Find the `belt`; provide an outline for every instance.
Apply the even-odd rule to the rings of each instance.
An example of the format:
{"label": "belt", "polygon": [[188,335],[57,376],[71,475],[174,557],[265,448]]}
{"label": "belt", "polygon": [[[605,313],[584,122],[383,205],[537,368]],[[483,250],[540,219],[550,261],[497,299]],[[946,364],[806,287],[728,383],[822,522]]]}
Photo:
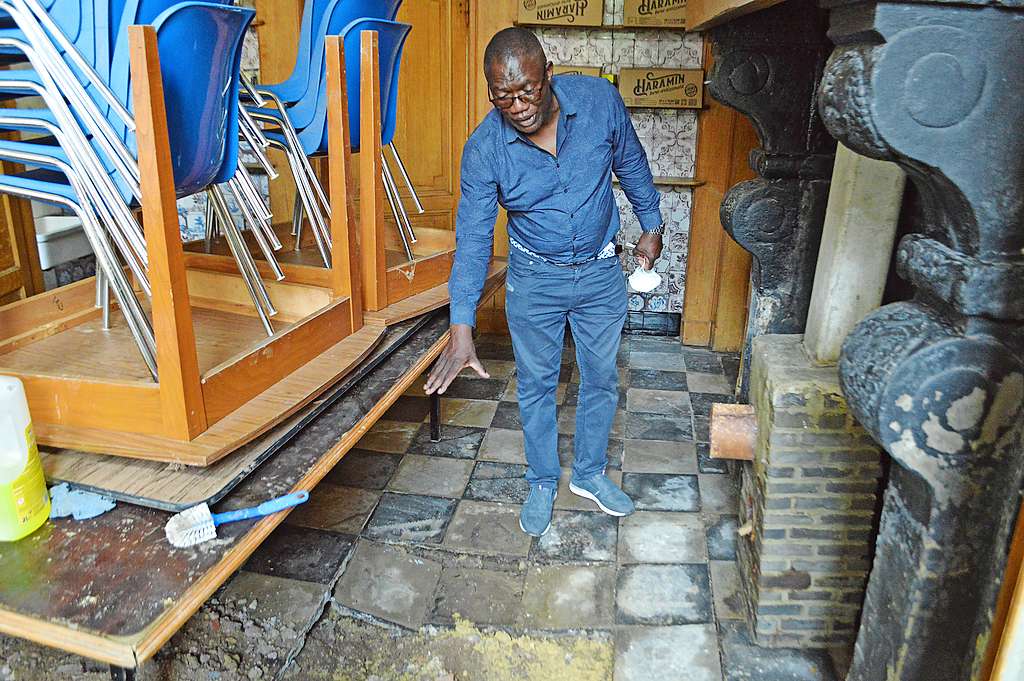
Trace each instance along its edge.
{"label": "belt", "polygon": [[538,259],[548,264],[561,267],[572,267],[581,265],[598,260],[617,256],[616,255],[615,243],[610,242],[595,255],[584,260],[570,263],[562,263],[554,262],[545,258],[526,248],[513,238],[509,236],[510,245],[521,252],[527,255]]}

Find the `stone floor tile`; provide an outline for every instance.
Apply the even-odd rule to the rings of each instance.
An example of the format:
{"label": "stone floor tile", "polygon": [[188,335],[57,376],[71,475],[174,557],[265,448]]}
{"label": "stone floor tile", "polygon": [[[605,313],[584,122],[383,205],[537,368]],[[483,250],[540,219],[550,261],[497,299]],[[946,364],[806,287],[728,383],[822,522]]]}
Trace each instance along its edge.
{"label": "stone floor tile", "polygon": [[430,398],[423,396],[417,396],[401,395],[395,402],[384,414],[380,419],[392,421],[421,423],[429,416],[430,404]]}
{"label": "stone floor tile", "polygon": [[688,415],[681,417],[674,417],[655,414],[628,412],[625,417],[625,438],[631,439],[686,441],[692,440],[693,436],[692,418]]}
{"label": "stone floor tile", "polygon": [[710,444],[697,442],[696,447],[699,472],[703,474],[725,474],[729,473],[728,460],[722,459],[714,459],[710,457]]}
{"label": "stone floor tile", "polygon": [[484,379],[474,373],[468,376],[458,376],[445,391],[444,398],[454,398],[499,401],[506,389],[507,379],[497,378]]}
{"label": "stone floor tile", "polygon": [[658,352],[652,352],[630,351],[629,366],[632,369],[653,369],[663,371],[672,371],[685,372],[686,370],[682,356],[668,355]]}
{"label": "stone floor tile", "polygon": [[368,538],[381,541],[427,543],[440,543],[456,505],[456,500],[425,496],[388,493],[383,494],[363,533]]}
{"label": "stone floor tile", "polygon": [[[514,376],[516,369],[514,359],[510,356],[505,358],[491,359],[480,358],[485,370],[490,376],[491,379],[499,379],[506,380]],[[464,370],[464,375],[468,375],[465,371],[473,371],[472,369]],[[476,376],[475,371],[471,374]]]}
{"label": "stone floor tile", "polygon": [[734,385],[727,381],[723,374],[716,374],[687,371],[687,381],[690,391],[701,393],[708,393],[728,395],[733,395],[734,391]]}
{"label": "stone floor tile", "polygon": [[411,629],[417,629],[425,622],[441,572],[441,564],[408,553],[399,547],[391,546],[360,540],[345,573],[335,589],[335,598],[344,606],[379,617]]}
{"label": "stone floor tile", "polygon": [[513,401],[499,401],[497,408],[491,423],[489,427],[516,430],[522,430],[522,425],[518,403]]}
{"label": "stone floor tile", "polygon": [[702,504],[702,510],[708,513],[731,514],[738,514],[739,498],[738,484],[731,475],[699,475],[698,480]]}
{"label": "stone floor tile", "polygon": [[514,354],[511,345],[502,343],[496,343],[492,341],[482,342],[478,341],[475,343],[477,356],[482,361],[491,361],[495,360],[512,362],[514,367]]}
{"label": "stone floor tile", "polygon": [[710,561],[709,564],[715,613],[717,620],[728,620],[732,619],[745,620],[745,613],[738,567],[736,561]]}
{"label": "stone floor tile", "polygon": [[723,669],[725,681],[839,681],[828,653],[822,650],[801,650],[782,648],[763,648],[752,644],[747,633],[747,623],[739,621],[720,622]]}
{"label": "stone floor tile", "polygon": [[387,486],[388,491],[434,496],[460,498],[464,491],[474,464],[469,460],[408,454],[403,459],[398,469]]}
{"label": "stone floor tile", "polygon": [[709,623],[713,620],[711,592],[707,564],[685,564],[681,565],[637,565],[624,567],[619,570],[616,597],[616,621],[620,624],[645,624],[660,625]]}
{"label": "stone floor tile", "polygon": [[[562,469],[559,481],[554,508],[560,510],[575,510],[601,512],[599,508],[594,501],[574,494],[569,489],[569,483],[571,479],[571,469]],[[617,470],[607,470],[605,474],[615,484],[621,486],[622,482],[622,472]]]}
{"label": "stone floor tile", "polygon": [[740,360],[738,356],[732,355],[726,355],[721,358],[725,376],[730,384],[735,385],[737,381],[740,367]]}
{"label": "stone floor tile", "polygon": [[616,655],[614,681],[723,681],[719,655],[717,632],[713,624],[693,624],[661,627],[623,627],[617,630],[615,636]]}
{"label": "stone floor tile", "polygon": [[665,371],[658,369],[639,369],[631,367],[628,376],[628,387],[645,389],[660,390],[687,391],[688,385],[685,372],[675,371]]}
{"label": "stone floor tile", "polygon": [[653,390],[634,387],[630,387],[627,392],[626,408],[628,412],[642,412],[677,417],[686,417],[692,414],[688,393],[679,391]]}
{"label": "stone floor tile", "polygon": [[676,355],[682,354],[684,350],[678,337],[639,337],[631,339],[629,350],[633,352],[648,353],[662,353]]}
{"label": "stone floor tile", "polygon": [[701,504],[697,476],[688,475],[655,474],[645,473],[623,473],[623,489],[634,501],[638,510],[651,510],[692,512],[701,510]]}
{"label": "stone floor tile", "polygon": [[695,474],[698,470],[695,446],[690,442],[647,440],[636,440],[630,439],[625,441],[622,468],[624,472],[669,473]]}
{"label": "stone floor tile", "polygon": [[282,524],[259,546],[244,565],[245,570],[262,574],[324,584],[331,583],[352,547],[354,537],[328,531]]}
{"label": "stone floor tile", "polygon": [[558,562],[606,562],[615,560],[616,552],[617,519],[606,514],[577,511],[559,511],[553,513],[551,528],[546,534],[537,540],[532,553],[532,558],[536,560]]}
{"label": "stone floor tile", "polygon": [[381,419],[359,440],[358,447],[366,450],[390,453],[403,454],[408,450],[420,427],[419,423],[391,421]]}
{"label": "stone floor tile", "polygon": [[474,553],[495,554],[518,557],[524,557],[528,554],[532,540],[530,536],[524,533],[519,525],[520,506],[515,505],[463,500],[459,504],[448,530],[443,544],[446,548]]}
{"label": "stone floor tile", "polygon": [[521,626],[532,629],[564,629],[601,628],[611,626],[614,621],[615,568],[611,567],[579,566],[536,566],[530,568],[526,575]]}
{"label": "stone floor tile", "polygon": [[478,625],[513,626],[521,616],[521,605],[524,583],[524,574],[496,570],[465,567],[454,565],[443,568],[434,601],[435,605],[432,621],[444,625],[453,625],[456,616]]}
{"label": "stone floor tile", "polygon": [[706,443],[710,443],[710,417],[695,415],[693,418],[693,440],[697,442]]}
{"label": "stone floor tile", "polygon": [[709,393],[690,392],[690,402],[692,406],[694,415],[709,417],[713,404],[731,404],[735,403],[735,398],[733,395]]}
{"label": "stone floor tile", "polygon": [[324,481],[314,488],[307,502],[295,508],[286,519],[287,524],[326,530],[353,535],[357,535],[361,532],[366,521],[381,496],[379,491],[337,485]]}
{"label": "stone floor tile", "polygon": [[637,563],[701,563],[707,561],[705,526],[699,514],[640,511],[621,519],[619,526],[618,560],[620,564]]}
{"label": "stone floor tile", "polygon": [[707,528],[707,541],[709,557],[712,560],[736,560],[738,537],[737,533],[738,525],[737,517],[732,515],[712,516],[706,520]]}
{"label": "stone floor tile", "polygon": [[464,498],[473,500],[515,504],[520,504],[524,503],[529,492],[529,486],[524,477],[526,469],[525,465],[490,462],[478,462],[473,471],[465,492]]}
{"label": "stone floor tile", "polygon": [[406,389],[403,394],[406,395],[416,397],[426,397],[425,386],[428,375],[426,371],[418,377]]}
{"label": "stone floor tile", "polygon": [[723,369],[720,354],[706,349],[690,348],[684,348],[682,351],[687,372],[696,372],[712,374],[723,374]]}
{"label": "stone floor tile", "polygon": [[[571,468],[574,457],[574,435],[560,433],[558,436],[558,451],[560,467],[565,468]],[[621,469],[623,457],[624,444],[622,440],[609,438],[608,446],[606,452],[608,469],[616,470]]]}
{"label": "stone floor tile", "polygon": [[401,459],[401,455],[375,452],[358,449],[354,449],[349,451],[335,467],[326,475],[324,480],[337,485],[382,490],[399,465]]}
{"label": "stone floor tile", "polygon": [[487,431],[487,428],[481,428],[451,425],[441,425],[440,430],[441,439],[437,442],[431,442],[430,424],[423,424],[409,448],[409,453],[431,456],[445,457],[461,459],[474,459]]}
{"label": "stone floor tile", "polygon": [[441,398],[441,424],[486,428],[490,427],[499,402],[487,400],[471,400],[452,398]]}
{"label": "stone floor tile", "polygon": [[524,437],[522,430],[512,430],[492,428],[487,433],[479,449],[478,458],[483,460],[519,464],[525,464]]}
{"label": "stone floor tile", "polygon": [[[557,420],[558,428],[558,432],[562,434],[572,434],[576,432],[576,406],[563,406],[559,408]],[[610,438],[619,439],[623,439],[624,428],[626,421],[626,412],[621,409],[617,409],[612,424],[609,435]]]}

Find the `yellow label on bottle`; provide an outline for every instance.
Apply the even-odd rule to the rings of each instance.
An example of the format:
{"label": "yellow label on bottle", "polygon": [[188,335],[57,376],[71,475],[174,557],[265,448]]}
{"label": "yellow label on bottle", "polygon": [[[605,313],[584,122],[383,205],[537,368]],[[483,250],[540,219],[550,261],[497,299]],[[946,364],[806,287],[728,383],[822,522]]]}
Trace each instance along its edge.
{"label": "yellow label on bottle", "polygon": [[50,504],[43,470],[36,440],[30,424],[26,427],[25,436],[28,452],[27,463],[22,473],[10,483],[0,485],[0,541],[12,541],[23,537],[35,531],[48,517]]}

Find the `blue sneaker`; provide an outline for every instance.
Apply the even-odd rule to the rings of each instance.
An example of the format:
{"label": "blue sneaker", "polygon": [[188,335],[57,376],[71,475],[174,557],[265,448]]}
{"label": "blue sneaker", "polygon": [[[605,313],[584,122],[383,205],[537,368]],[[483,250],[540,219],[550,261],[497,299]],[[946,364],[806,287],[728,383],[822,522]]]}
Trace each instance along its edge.
{"label": "blue sneaker", "polygon": [[553,505],[558,487],[553,483],[540,483],[532,486],[530,492],[520,514],[520,527],[526,534],[536,537],[542,536],[550,529]]}
{"label": "blue sneaker", "polygon": [[569,487],[570,491],[577,495],[595,501],[602,511],[609,515],[618,517],[630,515],[635,511],[635,507],[631,499],[605,475],[599,474],[582,481],[571,481]]}

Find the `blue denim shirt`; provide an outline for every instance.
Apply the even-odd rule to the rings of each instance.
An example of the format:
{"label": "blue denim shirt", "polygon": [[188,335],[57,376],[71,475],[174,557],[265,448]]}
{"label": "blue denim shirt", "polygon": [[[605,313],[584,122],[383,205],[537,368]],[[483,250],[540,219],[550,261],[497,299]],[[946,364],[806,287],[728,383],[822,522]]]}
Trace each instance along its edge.
{"label": "blue denim shirt", "polygon": [[556,142],[557,156],[552,156],[515,130],[496,109],[489,112],[464,146],[461,169],[461,193],[456,222],[457,249],[449,282],[451,323],[473,325],[493,247],[494,228],[499,204],[508,211],[508,235],[526,248],[552,263],[568,264],[592,259],[614,239],[621,223],[612,191],[611,172],[615,173],[644,230],[661,225],[660,200],[646,156],[622,100],[614,86],[603,78],[563,74],[552,79],[552,86],[560,107]]}

